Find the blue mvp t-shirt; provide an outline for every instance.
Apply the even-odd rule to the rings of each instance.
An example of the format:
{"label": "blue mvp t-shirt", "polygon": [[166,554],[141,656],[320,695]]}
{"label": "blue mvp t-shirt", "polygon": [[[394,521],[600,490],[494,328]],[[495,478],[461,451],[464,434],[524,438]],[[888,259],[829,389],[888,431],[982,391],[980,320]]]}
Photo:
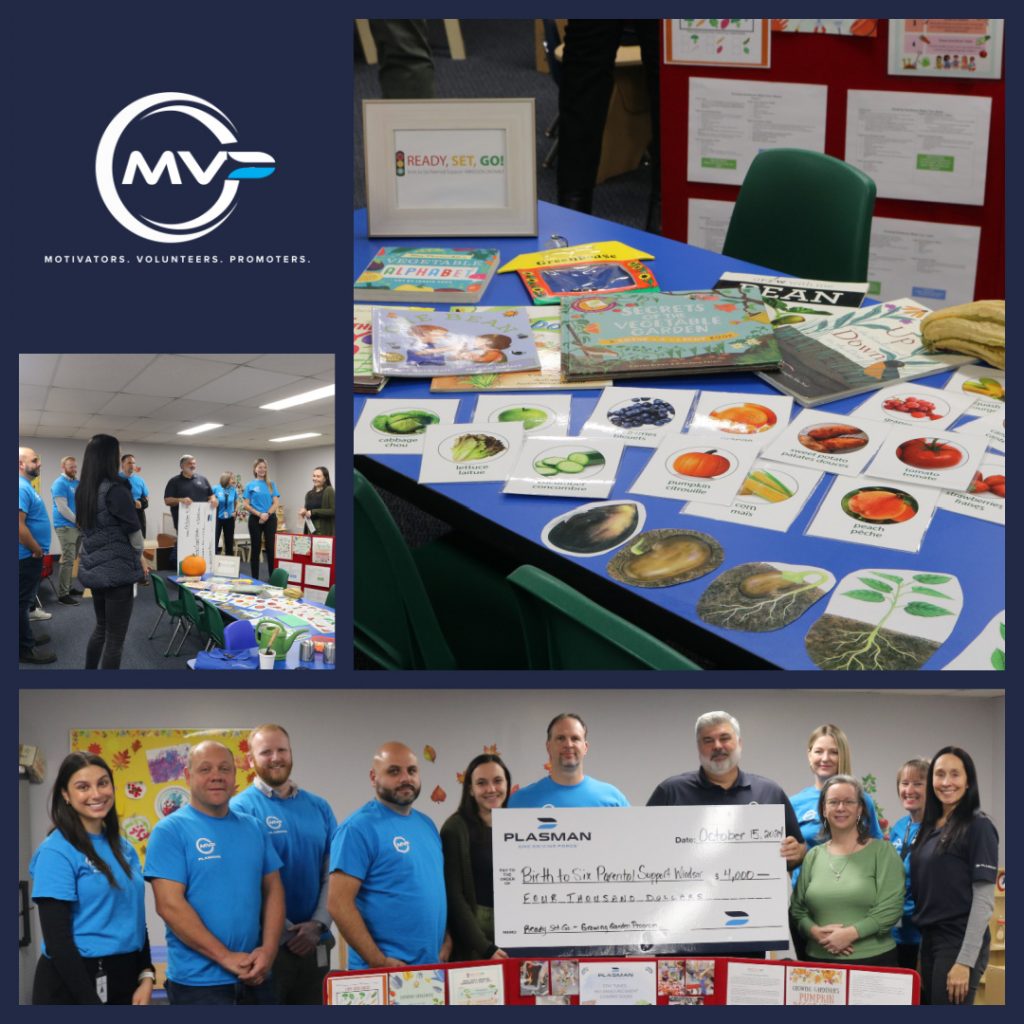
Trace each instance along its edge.
{"label": "blue mvp t-shirt", "polygon": [[613,785],[588,776],[575,785],[563,785],[555,782],[548,776],[540,780],[517,790],[509,798],[507,807],[512,808],[575,807],[629,806],[628,799]]}

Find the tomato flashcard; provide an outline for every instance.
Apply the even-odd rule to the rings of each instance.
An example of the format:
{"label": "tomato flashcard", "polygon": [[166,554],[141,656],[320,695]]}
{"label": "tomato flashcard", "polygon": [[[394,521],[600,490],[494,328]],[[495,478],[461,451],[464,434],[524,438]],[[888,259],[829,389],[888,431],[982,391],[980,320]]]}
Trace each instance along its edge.
{"label": "tomato flashcard", "polygon": [[869,467],[871,475],[883,479],[940,488],[944,490],[966,491],[985,454],[986,438],[949,432],[927,431],[916,425],[893,428]]}
{"label": "tomato flashcard", "polygon": [[853,411],[857,415],[897,425],[919,424],[923,430],[940,430],[947,429],[974,404],[974,397],[968,394],[941,390],[911,383],[892,386],[873,393]]}
{"label": "tomato flashcard", "polygon": [[857,476],[882,444],[891,426],[862,416],[839,415],[816,409],[804,409],[775,440],[762,450],[761,455],[768,460],[823,470],[841,475]]}
{"label": "tomato flashcard", "polygon": [[627,445],[655,448],[666,435],[681,433],[694,399],[698,393],[696,390],[623,387],[610,387],[604,389],[594,410],[580,431],[580,436],[609,437],[623,441]]}

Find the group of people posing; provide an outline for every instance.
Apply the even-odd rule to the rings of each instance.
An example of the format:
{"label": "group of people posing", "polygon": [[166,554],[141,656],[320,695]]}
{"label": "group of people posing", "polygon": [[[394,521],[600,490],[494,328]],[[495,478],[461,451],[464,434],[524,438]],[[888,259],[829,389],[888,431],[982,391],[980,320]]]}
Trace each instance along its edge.
{"label": "group of people posing", "polygon": [[[75,752],[62,762],[50,801],[54,829],[36,852],[30,868],[45,944],[35,978],[34,1003],[149,1003],[155,976],[145,930],[144,879],[152,884],[157,910],[168,928],[167,994],[172,1003],[321,1003],[334,923],[347,945],[349,970],[504,958],[510,955],[495,942],[491,826],[495,808],[629,806],[620,789],[584,774],[588,727],[574,712],[556,715],[547,728],[548,776],[515,788],[508,768],[496,752],[475,756],[463,774],[460,805],[439,829],[413,805],[422,791],[418,759],[406,744],[388,741],[375,752],[369,774],[374,797],[338,825],[328,802],[296,785],[289,733],[276,723],[253,729],[246,754],[253,784],[235,796],[236,758],[224,744],[208,739],[191,748],[185,775],[191,802],[156,824],[147,844],[145,869],[119,830],[111,772],[99,755]],[[699,768],[663,780],[646,801],[650,806],[782,805],[786,832],[778,852],[796,878],[790,916],[799,959],[832,963],[915,967],[921,971],[923,1004],[970,1004],[986,964],[998,851],[997,831],[981,809],[975,765],[965,750],[944,746],[931,761],[908,761],[896,783],[906,815],[883,837],[871,799],[849,769],[849,744],[839,727],[826,724],[812,733],[807,750],[814,783],[791,800],[776,782],[741,769],[740,724],[724,710],[701,715],[695,727]]]}

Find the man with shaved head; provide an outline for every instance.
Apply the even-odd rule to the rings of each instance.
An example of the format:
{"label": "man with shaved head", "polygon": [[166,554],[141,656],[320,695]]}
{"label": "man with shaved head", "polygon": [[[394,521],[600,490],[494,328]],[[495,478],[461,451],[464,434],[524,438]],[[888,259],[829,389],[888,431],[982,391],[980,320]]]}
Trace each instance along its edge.
{"label": "man with shaved head", "polygon": [[348,969],[439,963],[447,959],[451,943],[446,931],[447,906],[440,835],[430,818],[412,808],[421,787],[417,757],[404,743],[386,742],[375,754],[369,776],[376,796],[339,825],[331,844],[328,908],[349,948]]}
{"label": "man with shaved head", "polygon": [[217,740],[204,740],[190,748],[185,776],[191,802],[156,824],[148,843],[144,875],[152,884],[157,910],[167,926],[168,964],[166,989],[171,1003],[233,1005],[277,1002],[270,974],[279,946],[285,918],[285,896],[279,873],[282,861],[254,818],[233,812],[228,803],[236,788],[236,769],[233,752]]}
{"label": "man with shaved head", "polygon": [[39,475],[41,463],[37,453],[30,448],[19,447],[19,662],[31,664],[48,664],[56,660],[56,655],[45,649],[37,649],[50,639],[44,635],[33,635],[29,617],[29,610],[34,602],[42,576],[42,559],[48,553],[51,537],[51,528],[45,504],[31,482]]}

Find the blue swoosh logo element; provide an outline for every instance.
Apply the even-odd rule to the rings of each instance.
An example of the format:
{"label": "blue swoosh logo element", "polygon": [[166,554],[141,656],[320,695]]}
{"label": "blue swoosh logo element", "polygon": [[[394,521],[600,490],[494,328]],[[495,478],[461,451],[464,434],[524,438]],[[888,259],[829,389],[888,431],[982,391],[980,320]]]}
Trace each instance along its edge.
{"label": "blue swoosh logo element", "polygon": [[227,177],[230,179],[260,179],[268,177],[274,173],[276,169],[275,167],[243,167],[232,171]]}

